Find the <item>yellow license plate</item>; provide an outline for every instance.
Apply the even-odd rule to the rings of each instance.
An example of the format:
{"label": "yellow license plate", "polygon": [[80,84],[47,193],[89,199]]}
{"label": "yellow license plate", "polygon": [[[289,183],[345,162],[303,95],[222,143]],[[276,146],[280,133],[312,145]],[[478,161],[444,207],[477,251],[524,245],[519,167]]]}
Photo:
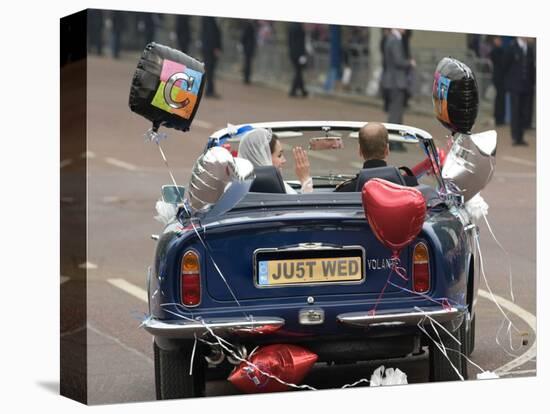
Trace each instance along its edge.
{"label": "yellow license plate", "polygon": [[299,259],[283,260],[266,260],[258,262],[258,284],[261,286],[268,286],[292,284],[327,283],[350,282],[362,280],[362,264],[361,257],[340,257],[336,258]]}

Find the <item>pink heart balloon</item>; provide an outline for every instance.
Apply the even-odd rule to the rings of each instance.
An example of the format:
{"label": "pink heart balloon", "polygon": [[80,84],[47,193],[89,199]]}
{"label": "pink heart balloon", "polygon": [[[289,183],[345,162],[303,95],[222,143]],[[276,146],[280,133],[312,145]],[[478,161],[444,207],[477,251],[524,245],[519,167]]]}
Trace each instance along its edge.
{"label": "pink heart balloon", "polygon": [[414,188],[403,186],[378,178],[374,178],[365,183],[362,190],[362,201],[366,216],[371,228],[378,240],[392,251],[394,257],[398,256],[400,250],[413,241],[420,232],[425,219],[426,209],[426,204],[421,192]]}

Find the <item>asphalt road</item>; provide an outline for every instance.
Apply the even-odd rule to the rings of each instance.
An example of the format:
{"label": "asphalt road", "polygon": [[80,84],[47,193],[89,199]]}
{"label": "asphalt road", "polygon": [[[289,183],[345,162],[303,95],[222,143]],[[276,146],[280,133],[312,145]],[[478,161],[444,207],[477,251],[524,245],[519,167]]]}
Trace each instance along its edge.
{"label": "asphalt road", "polygon": [[[155,203],[159,196],[161,185],[169,183],[170,178],[155,145],[144,142],[143,133],[151,126],[146,120],[130,112],[128,105],[129,87],[137,59],[128,57],[119,61],[91,57],[88,62],[88,153],[75,155],[69,148],[61,157],[61,167],[68,173],[82,171],[88,163],[88,308],[88,402],[95,404],[151,400],[155,399],[151,336],[138,326],[147,311],[145,297],[145,275],[153,257],[155,246],[149,235],[161,232],[161,225],[153,219]],[[506,255],[492,239],[485,226],[480,224],[483,256],[489,286],[516,327],[526,334],[527,344],[521,347],[519,336],[512,336],[514,351],[507,344],[506,335],[500,336],[498,345],[496,335],[503,318],[497,306],[487,295],[488,287],[482,282],[477,314],[477,342],[471,359],[485,370],[498,370],[503,378],[536,375],[536,336],[532,327],[536,310],[536,154],[535,131],[527,131],[528,147],[511,147],[509,127],[498,127],[499,138],[496,174],[482,195],[489,205],[489,220],[495,234],[509,255],[512,267],[515,308],[508,305],[511,300]],[[221,80],[218,85],[222,100],[203,99],[191,132],[184,134],[172,130],[162,144],[178,183],[186,184],[194,161],[203,149],[210,133],[231,123],[292,120],[357,120],[386,121],[386,115],[377,108],[325,98],[289,99],[285,93],[258,86],[245,86],[238,82]],[[320,388],[334,388],[369,376],[382,362],[347,366],[316,366],[305,382]],[[407,374],[409,383],[420,383],[428,380],[426,355],[385,364],[400,369]],[[61,294],[67,295],[82,282],[82,265],[69,256],[62,258]],[[406,114],[405,123],[427,130],[435,137],[444,137],[446,132],[433,117]],[[227,381],[215,381],[207,384],[207,395],[239,394]],[[64,338],[77,341],[82,340],[83,328],[70,323],[71,318],[65,318],[61,330]],[[62,188],[62,202],[67,212],[79,210],[85,200],[68,197]],[[487,116],[481,115],[477,123],[476,131],[490,129]],[[330,160],[311,159],[321,168],[330,168]],[[470,363],[470,376],[474,379],[479,370]],[[522,354],[528,360],[506,365]],[[62,312],[74,312],[74,308],[66,307]]]}

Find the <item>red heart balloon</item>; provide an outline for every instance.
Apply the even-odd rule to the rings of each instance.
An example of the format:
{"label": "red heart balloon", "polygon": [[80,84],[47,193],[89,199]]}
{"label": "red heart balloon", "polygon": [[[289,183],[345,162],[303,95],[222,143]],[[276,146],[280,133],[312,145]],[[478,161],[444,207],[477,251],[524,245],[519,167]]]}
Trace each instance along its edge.
{"label": "red heart balloon", "polygon": [[366,216],[373,232],[380,242],[390,249],[395,257],[403,247],[411,243],[420,232],[425,219],[426,209],[426,204],[421,192],[414,188],[402,186],[379,178],[374,178],[365,183],[362,190],[362,201]]}
{"label": "red heart balloon", "polygon": [[266,346],[258,349],[249,360],[253,364],[259,368],[259,370],[243,362],[231,373],[228,379],[233,384],[242,391],[248,393],[270,392],[287,391],[289,387],[273,378],[263,374],[260,370],[278,378],[287,383],[299,384],[303,379],[317,360],[318,356],[314,353],[299,346],[283,344],[275,344]]}

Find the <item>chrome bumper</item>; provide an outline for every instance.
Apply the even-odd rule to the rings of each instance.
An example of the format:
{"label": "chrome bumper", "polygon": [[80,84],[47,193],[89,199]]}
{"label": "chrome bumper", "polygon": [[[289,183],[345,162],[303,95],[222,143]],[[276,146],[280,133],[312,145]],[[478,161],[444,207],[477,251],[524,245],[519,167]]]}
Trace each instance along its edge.
{"label": "chrome bumper", "polygon": [[341,314],[336,317],[338,321],[347,325],[362,327],[366,327],[385,326],[389,327],[396,326],[412,326],[416,325],[425,318],[432,318],[439,323],[446,322],[460,318],[465,313],[453,307],[449,309],[427,310],[413,310],[400,312],[384,313],[382,312],[373,314],[366,312],[354,312]]}
{"label": "chrome bumper", "polygon": [[285,322],[283,319],[274,317],[272,318],[260,317],[262,318],[220,318],[209,320],[199,321],[177,320],[163,321],[152,318],[147,319],[143,324],[144,329],[153,335],[159,337],[179,339],[187,339],[201,336],[209,332],[208,327],[216,334],[221,336],[229,334],[246,335],[262,335],[274,332],[283,326]]}

